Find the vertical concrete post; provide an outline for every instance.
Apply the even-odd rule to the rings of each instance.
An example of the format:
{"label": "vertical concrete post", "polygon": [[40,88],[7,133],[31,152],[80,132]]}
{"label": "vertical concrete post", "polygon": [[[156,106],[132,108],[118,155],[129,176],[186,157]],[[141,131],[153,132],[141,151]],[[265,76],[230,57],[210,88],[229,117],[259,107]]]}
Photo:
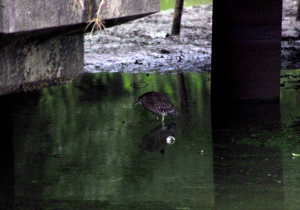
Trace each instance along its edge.
{"label": "vertical concrete post", "polygon": [[282,10],[282,0],[213,0],[213,23],[212,46],[212,101],[217,100],[266,100],[279,99],[281,54],[281,32]]}

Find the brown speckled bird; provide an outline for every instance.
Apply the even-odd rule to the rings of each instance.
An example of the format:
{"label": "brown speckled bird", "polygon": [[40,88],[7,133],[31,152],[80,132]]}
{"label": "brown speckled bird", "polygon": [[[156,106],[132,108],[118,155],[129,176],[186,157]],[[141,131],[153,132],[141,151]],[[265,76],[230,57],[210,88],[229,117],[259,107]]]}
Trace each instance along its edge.
{"label": "brown speckled bird", "polygon": [[160,114],[162,117],[162,121],[164,120],[164,116],[168,116],[166,115],[172,116],[176,116],[178,113],[173,106],[173,105],[170,100],[169,100],[165,94],[157,92],[147,92],[139,97],[138,101],[133,104],[133,106],[137,104],[142,104],[146,110],[147,110],[155,114],[158,120]]}

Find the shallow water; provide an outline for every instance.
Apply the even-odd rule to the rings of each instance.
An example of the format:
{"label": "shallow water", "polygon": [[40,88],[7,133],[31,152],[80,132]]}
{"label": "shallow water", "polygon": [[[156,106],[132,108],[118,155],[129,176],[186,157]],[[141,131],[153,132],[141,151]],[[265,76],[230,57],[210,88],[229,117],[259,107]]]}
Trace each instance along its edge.
{"label": "shallow water", "polygon": [[[87,74],[73,84],[45,88],[40,91],[28,92],[0,98],[10,104],[14,147],[14,209],[223,209],[300,209],[300,157],[293,157],[292,153],[300,154],[299,120],[300,114],[299,104],[300,100],[299,87],[300,71],[282,71],[281,84],[281,101],[250,104],[210,104],[210,74],[187,73],[182,77],[171,74],[111,74],[107,73]],[[164,122],[156,121],[155,115],[146,111],[142,106],[131,106],[141,94],[152,90],[166,93],[180,113],[177,117],[166,117]],[[173,144],[166,144],[166,136],[174,136],[176,140]]]}

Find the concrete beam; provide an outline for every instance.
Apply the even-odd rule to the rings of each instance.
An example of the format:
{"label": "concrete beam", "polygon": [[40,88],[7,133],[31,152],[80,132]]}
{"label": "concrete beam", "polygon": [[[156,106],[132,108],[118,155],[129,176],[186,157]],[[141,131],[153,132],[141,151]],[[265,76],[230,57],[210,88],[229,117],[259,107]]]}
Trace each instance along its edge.
{"label": "concrete beam", "polygon": [[83,72],[83,34],[74,34],[76,35],[61,36],[44,39],[24,40],[21,39],[4,46],[0,46],[0,95],[8,94],[15,92],[32,90],[55,84],[65,84],[70,82]]}
{"label": "concrete beam", "polygon": [[[17,33],[29,31],[39,30],[56,27],[63,27],[73,25],[83,24],[89,21],[89,18],[94,18],[100,4],[101,0],[81,0],[84,4],[84,10],[78,2],[74,10],[73,5],[73,0],[55,0],[47,1],[37,0],[33,2],[29,0],[17,0],[13,1],[9,0],[2,0],[0,7],[0,33],[8,34],[11,33]],[[103,21],[111,22],[128,17],[129,20],[157,12],[160,10],[159,0],[102,0],[104,1],[101,7],[101,17]]]}

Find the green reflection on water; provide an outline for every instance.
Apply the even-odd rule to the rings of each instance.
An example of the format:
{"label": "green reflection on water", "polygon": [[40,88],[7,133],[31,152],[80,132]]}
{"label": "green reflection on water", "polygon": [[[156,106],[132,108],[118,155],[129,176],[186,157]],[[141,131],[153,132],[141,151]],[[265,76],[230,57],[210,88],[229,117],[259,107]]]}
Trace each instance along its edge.
{"label": "green reflection on water", "polygon": [[[96,209],[100,206],[104,209],[226,209],[241,208],[256,209],[260,204],[271,209],[283,205],[289,209],[298,209],[298,191],[300,172],[298,167],[300,158],[292,158],[291,153],[299,153],[299,124],[297,119],[300,115],[299,107],[300,99],[297,87],[299,79],[299,71],[283,71],[281,81],[284,86],[281,90],[281,129],[263,128],[243,128],[230,137],[229,131],[221,131],[224,142],[212,142],[210,106],[210,73],[199,74],[189,73],[184,75],[188,97],[189,107],[188,112],[183,112],[180,107],[179,95],[177,89],[177,79],[175,75],[147,74],[113,74],[105,73],[85,75],[73,85],[55,86],[36,91],[35,94],[26,93],[24,97],[16,100],[13,114],[15,155],[15,192],[17,204],[25,209],[32,209],[38,205],[43,209],[73,209],[91,206],[91,209]],[[141,145],[142,140],[149,136],[153,130],[162,127],[161,122],[156,122],[155,115],[148,112],[141,106],[131,107],[141,94],[152,90],[166,93],[180,113],[178,117],[166,117],[164,125],[177,124],[174,136],[176,140],[173,145],[162,144],[156,149],[150,149]],[[263,192],[263,199],[254,200]],[[250,196],[253,200],[248,202]]]}
{"label": "green reflection on water", "polygon": [[[213,202],[212,150],[211,146],[209,114],[209,100],[210,74],[192,74],[186,75],[187,88],[189,92],[190,110],[197,117],[187,121],[185,114],[175,117],[166,117],[164,125],[175,123],[177,127],[174,135],[176,142],[172,145],[163,144],[164,154],[160,152],[161,148],[157,151],[149,151],[140,147],[141,140],[154,129],[162,126],[160,121],[157,125],[155,116],[147,111],[141,106],[131,107],[140,95],[149,91],[158,91],[165,92],[176,107],[180,110],[175,75],[145,74],[104,74],[84,75],[75,85],[68,85],[52,87],[42,89],[34,104],[27,104],[33,112],[22,111],[15,113],[15,118],[24,119],[15,124],[17,141],[15,150],[16,156],[16,196],[36,199],[67,200],[96,200],[116,205],[138,202],[143,205],[149,203],[169,206],[196,205],[211,206]],[[187,130],[192,124],[196,124],[201,118],[205,119],[199,128]],[[205,150],[206,156],[201,156],[200,150]],[[26,103],[20,109],[26,109]],[[203,96],[195,98],[199,93]],[[24,127],[28,129],[17,130]]]}

